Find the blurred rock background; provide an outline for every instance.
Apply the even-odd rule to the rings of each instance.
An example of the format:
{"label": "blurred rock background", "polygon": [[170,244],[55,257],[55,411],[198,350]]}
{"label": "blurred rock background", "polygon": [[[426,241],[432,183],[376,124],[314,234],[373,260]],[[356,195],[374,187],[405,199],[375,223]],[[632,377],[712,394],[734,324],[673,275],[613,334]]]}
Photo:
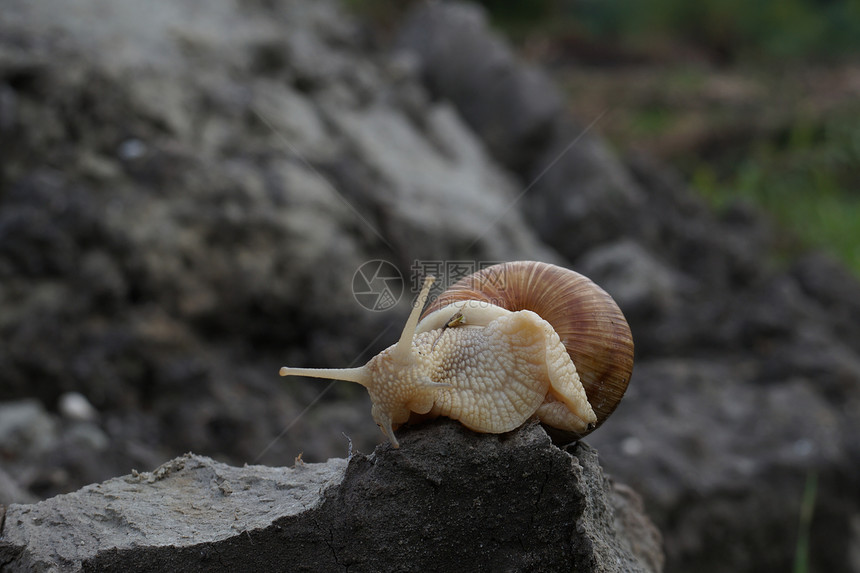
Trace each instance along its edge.
{"label": "blurred rock background", "polygon": [[[668,34],[657,44],[603,16],[608,30],[516,28],[517,17],[492,12],[517,43],[492,30],[485,10],[473,4],[413,2],[382,10],[379,2],[182,0],[178,2],[5,0],[0,24],[0,503],[40,499],[136,469],[147,470],[187,450],[236,464],[289,465],[300,453],[307,462],[345,456],[350,444],[367,453],[380,440],[364,389],[347,384],[279,379],[278,366],[348,366],[362,363],[395,340],[408,312],[415,266],[436,261],[546,260],[584,272],[614,295],[631,323],[638,352],[629,393],[610,421],[588,439],[609,472],[641,493],[666,542],[667,571],[860,571],[860,284],[849,269],[860,241],[825,252],[780,213],[759,208],[785,204],[818,217],[788,184],[805,181],[849,220],[857,205],[858,125],[846,111],[858,93],[856,66],[815,64],[772,73],[787,84],[834,77],[821,108],[800,117],[788,93],[731,66],[759,48],[745,31],[718,42],[692,26],[681,44]],[[404,276],[406,290],[395,309],[370,313],[355,300],[353,277],[363,262],[390,261]],[[838,158],[813,169],[819,147],[836,129]],[[671,64],[695,70],[693,82],[674,88]],[[654,108],[642,116],[623,99],[627,93]],[[561,24],[560,2],[539,3]],[[794,156],[774,153],[785,140]],[[770,187],[764,199],[754,192],[763,181]],[[665,111],[676,100],[683,114]]]}

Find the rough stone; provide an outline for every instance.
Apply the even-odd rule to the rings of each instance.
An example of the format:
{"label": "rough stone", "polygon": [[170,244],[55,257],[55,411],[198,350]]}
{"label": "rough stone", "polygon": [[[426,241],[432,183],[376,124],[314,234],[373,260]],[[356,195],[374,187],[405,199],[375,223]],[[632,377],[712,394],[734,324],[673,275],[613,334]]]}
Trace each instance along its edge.
{"label": "rough stone", "polygon": [[[103,456],[109,474],[184,451],[224,455],[237,462],[253,460],[292,419],[291,432],[267,451],[272,459],[306,449],[311,460],[321,459],[346,432],[366,449],[379,440],[371,419],[353,416],[317,432],[300,413],[325,386],[284,382],[276,376],[279,365],[344,365],[366,359],[395,341],[418,283],[415,261],[538,259],[562,262],[555,252],[541,243],[513,203],[518,187],[514,178],[498,166],[449,103],[431,101],[414,73],[394,70],[388,55],[373,52],[363,42],[360,26],[331,2],[207,3],[204,11],[195,0],[157,4],[144,10],[130,0],[120,0],[105,12],[98,1],[33,3],[9,0],[0,19],[0,83],[7,136],[16,143],[0,164],[0,373],[0,401],[36,397],[51,412],[65,393],[78,392],[96,409],[110,443]],[[396,264],[404,278],[404,294],[391,312],[368,312],[355,302],[351,280],[362,263],[380,259]],[[49,496],[90,482],[67,460],[38,493]],[[335,387],[328,396],[354,399],[358,412],[369,412],[366,397]],[[337,400],[324,400],[314,412],[342,409]]]}
{"label": "rough stone", "polygon": [[13,503],[35,503],[39,499],[22,488],[7,472],[0,468],[0,523],[3,519],[4,506]]}
{"label": "rough stone", "polygon": [[588,276],[613,296],[615,300],[624,310],[627,320],[636,325],[640,320],[667,312],[681,300],[684,292],[690,289],[692,281],[652,254],[637,242],[627,239],[599,246],[591,250],[577,262],[578,271]]}
{"label": "rough stone", "polygon": [[603,140],[593,135],[590,124],[601,118],[584,118],[575,122],[565,111],[559,91],[545,72],[520,60],[503,40],[490,30],[485,12],[476,5],[463,2],[422,3],[404,20],[396,47],[415,56],[428,89],[438,97],[450,100],[498,160],[521,176],[523,189],[518,199],[531,224],[542,239],[569,260],[574,260],[589,248],[603,241],[615,238],[644,202],[643,192]]}
{"label": "rough stone", "polygon": [[563,104],[559,91],[546,75],[537,68],[522,66],[508,44],[494,35],[487,33],[487,14],[479,5],[461,2],[422,3],[407,18],[400,28],[397,48],[418,55],[419,71],[432,92],[454,103],[464,118],[483,139],[492,153],[509,166],[524,168],[534,159],[528,152],[540,150],[551,138],[555,130],[554,121],[562,114]]}
{"label": "rough stone", "polygon": [[57,433],[57,425],[55,421],[44,409],[39,401],[30,399],[7,403],[0,403],[0,455],[7,458],[23,455],[37,456],[45,453],[54,441]]}
{"label": "rough stone", "polygon": [[32,505],[9,505],[0,535],[0,564],[6,571],[150,571],[154,570],[227,571],[291,570],[296,571],[425,571],[429,570],[657,572],[663,570],[659,534],[642,513],[640,500],[629,489],[614,485],[602,474],[595,450],[581,443],[564,451],[554,446],[536,423],[505,435],[474,434],[454,422],[443,421],[404,431],[400,449],[380,445],[371,456],[359,454],[322,463],[297,462],[293,468],[232,467],[192,453],[170,461],[152,472],[128,474]]}

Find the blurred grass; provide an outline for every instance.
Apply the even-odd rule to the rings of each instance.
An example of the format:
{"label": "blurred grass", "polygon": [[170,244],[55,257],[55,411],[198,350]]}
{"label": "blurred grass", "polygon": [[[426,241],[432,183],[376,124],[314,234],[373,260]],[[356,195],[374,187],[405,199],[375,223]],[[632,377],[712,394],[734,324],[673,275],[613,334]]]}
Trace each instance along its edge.
{"label": "blurred grass", "polygon": [[806,573],[809,569],[809,553],[811,525],[815,507],[818,485],[818,478],[815,470],[810,470],[807,475],[806,481],[801,500],[798,530],[798,537],[796,545],[794,562],[793,567],[793,573]]}

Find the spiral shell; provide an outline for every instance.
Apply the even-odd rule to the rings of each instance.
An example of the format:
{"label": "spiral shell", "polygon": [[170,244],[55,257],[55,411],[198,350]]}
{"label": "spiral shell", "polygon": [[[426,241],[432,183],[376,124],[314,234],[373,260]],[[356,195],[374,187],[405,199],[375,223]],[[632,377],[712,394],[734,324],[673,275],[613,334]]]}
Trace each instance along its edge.
{"label": "spiral shell", "polygon": [[462,279],[447,289],[425,309],[422,318],[451,303],[463,300],[485,301],[512,311],[531,310],[551,324],[565,346],[578,372],[589,401],[597,417],[596,428],[614,411],[624,394],[632,374],[634,349],[631,331],[623,314],[611,296],[589,279],[581,274],[552,264],[532,261],[520,261],[500,264],[485,268]]}

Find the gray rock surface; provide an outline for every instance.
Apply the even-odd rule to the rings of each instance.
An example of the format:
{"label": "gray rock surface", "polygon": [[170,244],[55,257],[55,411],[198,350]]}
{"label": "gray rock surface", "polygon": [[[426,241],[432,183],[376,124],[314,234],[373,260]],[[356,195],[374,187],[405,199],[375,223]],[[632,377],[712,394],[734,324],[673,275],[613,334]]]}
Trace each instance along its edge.
{"label": "gray rock surface", "polygon": [[497,159],[521,176],[522,193],[518,200],[539,236],[569,260],[574,260],[589,248],[618,233],[644,204],[643,192],[605,142],[591,131],[592,124],[601,118],[585,118],[579,123],[566,113],[561,93],[544,71],[521,61],[506,42],[490,31],[484,10],[477,5],[463,2],[421,3],[404,21],[396,46],[415,57],[428,89],[438,97],[452,101]]}
{"label": "gray rock surface", "polygon": [[[266,449],[270,460],[294,456],[303,448],[312,461],[341,446],[344,430],[366,449],[378,441],[366,396],[337,386],[328,395],[360,402],[353,411],[330,399],[320,403],[311,416],[298,416],[325,386],[284,382],[276,376],[279,365],[344,365],[364,361],[395,341],[418,283],[414,261],[538,259],[561,262],[557,254],[539,241],[518,210],[509,208],[518,183],[492,160],[481,142],[446,102],[431,102],[413,73],[365,45],[361,28],[332,2],[155,2],[144,10],[133,0],[121,0],[105,11],[97,0],[78,2],[8,0],[0,16],[0,83],[4,104],[3,138],[17,142],[0,164],[0,362],[0,401],[37,398],[52,412],[68,392],[79,392],[93,405],[110,440],[99,475],[81,474],[69,455],[47,479],[25,478],[24,486],[47,496],[191,450],[250,462]],[[404,277],[405,293],[391,312],[368,312],[355,302],[351,280],[361,264],[379,258],[396,264]],[[9,472],[32,477],[18,458],[9,460]],[[298,420],[287,437],[266,448],[290,420]],[[314,431],[316,417],[343,420]]]}
{"label": "gray rock surface", "polygon": [[250,571],[273,570],[310,571],[426,571],[430,570],[507,571],[655,572],[663,570],[659,534],[642,512],[641,503],[632,491],[603,477],[595,450],[582,443],[564,451],[553,445],[538,424],[501,436],[472,433],[455,422],[442,421],[403,432],[401,449],[380,445],[370,457],[360,454],[321,463],[297,462],[293,469],[258,466],[233,467],[190,453],[149,472],[119,477],[35,504],[9,506],[0,533],[0,566],[9,571]]}
{"label": "gray rock surface", "polygon": [[33,503],[39,500],[35,497],[20,486],[17,480],[0,468],[0,507],[13,503]]}
{"label": "gray rock surface", "polygon": [[522,66],[510,46],[499,38],[487,33],[487,16],[478,4],[460,3],[424,3],[412,12],[400,28],[397,47],[419,57],[419,70],[432,93],[438,94],[454,103],[464,118],[484,140],[491,151],[505,163],[523,169],[538,158],[530,155],[528,151],[539,151],[551,141],[557,128],[555,122],[562,114],[564,106],[561,94],[546,74],[536,68]]}

